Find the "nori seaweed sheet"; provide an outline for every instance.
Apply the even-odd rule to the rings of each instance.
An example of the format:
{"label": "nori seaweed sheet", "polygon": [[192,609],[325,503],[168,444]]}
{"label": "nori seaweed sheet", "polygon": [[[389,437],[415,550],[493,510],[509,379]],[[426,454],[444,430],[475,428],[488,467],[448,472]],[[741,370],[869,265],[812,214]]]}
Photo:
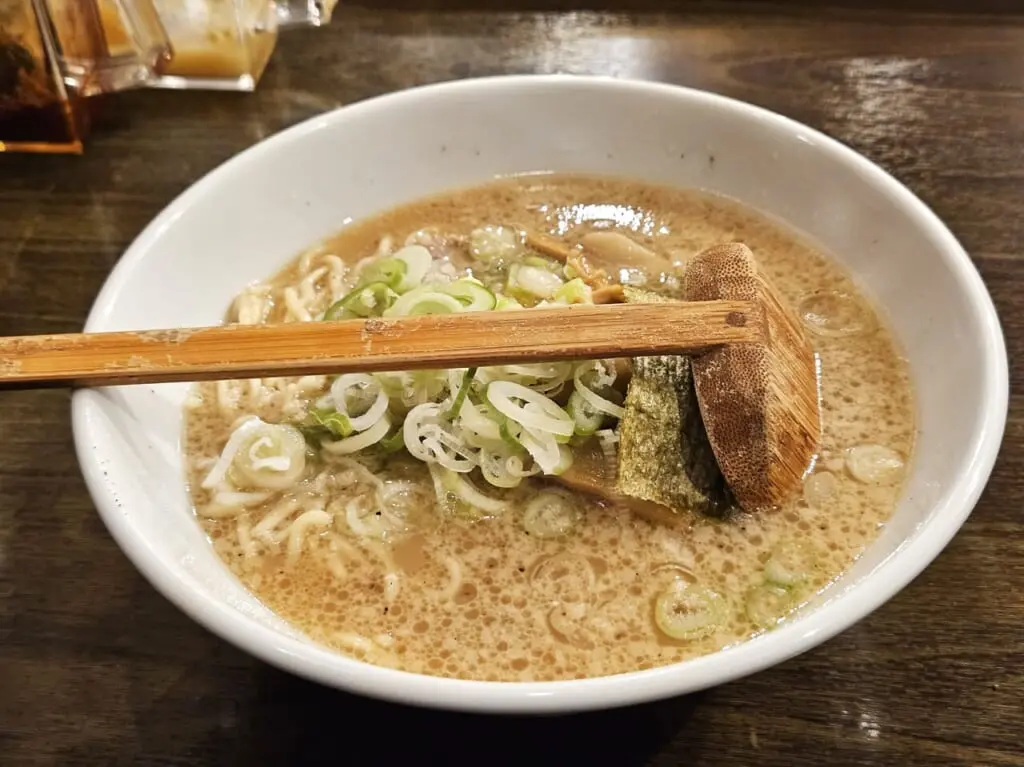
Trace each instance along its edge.
{"label": "nori seaweed sheet", "polygon": [[[698,406],[689,359],[683,356],[634,357],[632,375],[624,405],[625,413],[619,424],[619,455],[616,489],[621,494],[659,503],[678,513],[690,512],[720,516],[731,503],[727,486],[714,457]],[[666,302],[672,300],[655,293],[627,286],[624,292],[627,303]]]}

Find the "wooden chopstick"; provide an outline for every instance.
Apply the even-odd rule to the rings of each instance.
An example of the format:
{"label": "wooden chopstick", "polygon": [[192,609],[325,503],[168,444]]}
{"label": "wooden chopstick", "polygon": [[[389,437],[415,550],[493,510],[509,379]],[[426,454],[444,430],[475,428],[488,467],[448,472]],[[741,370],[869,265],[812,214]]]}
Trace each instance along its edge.
{"label": "wooden chopstick", "polygon": [[420,369],[434,369],[580,359],[693,353],[722,344],[762,341],[764,328],[752,304],[735,300],[647,304],[624,304],[376,319],[258,325],[235,325],[190,329],[31,336],[0,339],[0,388],[24,388],[129,384]]}

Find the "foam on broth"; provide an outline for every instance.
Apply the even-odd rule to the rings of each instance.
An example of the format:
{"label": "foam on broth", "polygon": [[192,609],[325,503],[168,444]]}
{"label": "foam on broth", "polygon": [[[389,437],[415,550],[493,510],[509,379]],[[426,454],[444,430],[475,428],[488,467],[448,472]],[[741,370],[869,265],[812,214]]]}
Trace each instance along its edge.
{"label": "foam on broth", "polygon": [[[381,479],[411,482],[428,519],[417,532],[394,542],[362,544],[341,522],[311,531],[300,541],[301,555],[289,562],[287,539],[268,544],[253,532],[281,505],[280,497],[226,519],[203,516],[210,499],[199,483],[241,414],[256,413],[267,421],[292,420],[329,385],[319,378],[202,384],[193,393],[187,406],[186,443],[190,485],[200,521],[224,563],[268,606],[318,642],[372,662],[420,673],[468,679],[515,681],[567,679],[614,674],[668,664],[713,651],[761,632],[747,605],[775,551],[800,543],[815,564],[796,592],[804,602],[849,566],[895,510],[903,478],[899,470],[875,477],[858,463],[878,445],[909,461],[914,439],[913,402],[907,367],[884,323],[847,274],[806,241],[760,214],[720,197],[623,180],[575,176],[529,176],[424,199],[358,222],[297,259],[265,285],[250,287],[234,306],[232,320],[253,321],[256,302],[269,307],[267,321],[295,321],[303,309],[313,318],[350,285],[345,268],[372,254],[385,236],[399,242],[423,227],[463,234],[482,224],[512,222],[574,241],[588,232],[616,228],[671,260],[681,261],[706,247],[728,240],[744,240],[782,293],[817,331],[811,336],[820,357],[824,436],[821,457],[801,496],[777,511],[670,527],[654,525],[625,510],[581,497],[586,512],[579,530],[564,539],[541,540],[525,534],[519,507],[498,518],[475,523],[435,517],[434,492],[425,466],[406,457],[371,465]],[[694,581],[719,595],[725,607],[719,627],[710,636],[684,641],[669,639],[654,624],[654,600],[674,577]],[[329,511],[343,501],[354,467],[337,464],[311,467],[307,496]],[[518,492],[521,499],[543,483],[530,478]]]}

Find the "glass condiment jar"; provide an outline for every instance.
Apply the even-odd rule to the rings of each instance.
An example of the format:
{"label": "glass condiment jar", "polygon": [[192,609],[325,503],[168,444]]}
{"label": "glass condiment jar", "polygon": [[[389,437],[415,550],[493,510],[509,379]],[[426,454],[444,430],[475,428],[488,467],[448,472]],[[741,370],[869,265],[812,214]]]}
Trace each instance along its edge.
{"label": "glass condiment jar", "polygon": [[100,7],[95,0],[0,0],[0,151],[23,151],[79,153],[89,120],[86,98],[142,85],[159,75],[158,64],[170,57],[170,47],[152,0],[105,0],[107,17],[116,18],[121,29],[126,31],[124,45],[112,53],[105,35]]}
{"label": "glass condiment jar", "polygon": [[[184,89],[254,90],[276,46],[278,30],[292,26],[319,26],[329,22],[336,0],[172,0],[153,0],[172,48],[172,56],[147,83],[149,87]],[[129,44],[116,16],[104,21],[108,38],[115,49]]]}

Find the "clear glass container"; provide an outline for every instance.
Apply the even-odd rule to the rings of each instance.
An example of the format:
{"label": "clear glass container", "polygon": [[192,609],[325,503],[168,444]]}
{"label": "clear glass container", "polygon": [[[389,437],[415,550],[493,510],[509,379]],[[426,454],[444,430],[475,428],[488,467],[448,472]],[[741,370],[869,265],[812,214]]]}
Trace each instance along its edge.
{"label": "clear glass container", "polygon": [[80,153],[89,122],[88,97],[144,85],[159,73],[158,65],[169,58],[171,49],[151,0],[104,0],[108,7],[102,9],[109,17],[117,19],[126,43],[115,52],[110,49],[104,31],[103,15],[96,0],[0,0],[0,152],[18,151]]}
{"label": "clear glass container", "polygon": [[[147,84],[151,87],[179,89],[210,89],[248,91],[254,90],[276,46],[278,30],[290,26],[319,26],[329,21],[336,1],[299,0],[290,2],[267,0],[153,0],[173,50],[172,57]],[[115,21],[107,25],[107,35],[115,47],[129,44]]]}

